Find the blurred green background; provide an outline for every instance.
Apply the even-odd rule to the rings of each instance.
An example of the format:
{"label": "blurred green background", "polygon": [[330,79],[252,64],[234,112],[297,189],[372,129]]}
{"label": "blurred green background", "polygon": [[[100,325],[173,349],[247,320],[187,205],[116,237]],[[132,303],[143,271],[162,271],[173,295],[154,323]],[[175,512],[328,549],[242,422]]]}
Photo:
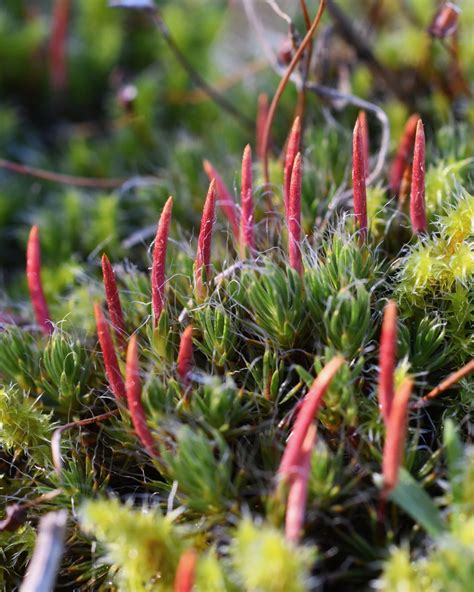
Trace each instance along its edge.
{"label": "blurred green background", "polygon": [[[249,142],[255,147],[254,125],[259,93],[266,92],[271,99],[280,77],[268,67],[254,28],[249,25],[240,0],[189,0],[161,1],[156,3],[175,43],[192,67],[238,109],[247,123],[243,124],[202,93],[184,70],[147,13],[108,8],[106,0],[71,0],[65,31],[63,84],[54,83],[57,72],[50,54],[56,14],[64,0],[3,0],[0,10],[0,157],[64,174],[111,179],[133,179],[118,190],[82,189],[19,175],[0,169],[0,246],[1,288],[13,294],[24,286],[22,276],[26,235],[32,222],[40,224],[45,266],[52,269],[50,291],[59,292],[74,277],[74,262],[95,261],[103,248],[114,258],[135,255],[122,244],[132,234],[155,223],[165,198],[172,193],[176,200],[174,217],[190,230],[195,230],[207,183],[202,167],[203,157],[212,160],[231,188],[237,177],[243,146]],[[430,130],[459,123],[472,126],[474,107],[462,84],[474,78],[474,3],[467,0],[458,3],[463,11],[456,40],[458,53],[456,69],[446,43],[431,39],[426,30],[439,4],[436,0],[377,1],[341,0],[337,3],[401,91],[388,88],[372,68],[334,30],[332,17],[326,13],[316,46],[312,76],[316,81],[374,101],[385,109],[391,122],[393,147],[410,112],[417,108]],[[306,146],[316,167],[333,168],[331,188],[343,181],[350,155],[348,141],[357,110],[351,107],[338,108],[308,96]],[[265,2],[255,2],[266,41],[277,51],[287,38],[287,23],[276,16]],[[279,153],[294,116],[297,94],[292,86],[285,92],[272,132],[276,157]],[[305,34],[299,1],[282,0],[279,5],[293,14],[300,38]],[[328,182],[314,187],[315,196],[330,191]],[[318,2],[307,2],[311,15],[315,14]],[[379,131],[375,125],[371,131],[376,145]],[[147,259],[139,256],[136,261],[144,265]],[[149,178],[138,183],[136,175]]]}

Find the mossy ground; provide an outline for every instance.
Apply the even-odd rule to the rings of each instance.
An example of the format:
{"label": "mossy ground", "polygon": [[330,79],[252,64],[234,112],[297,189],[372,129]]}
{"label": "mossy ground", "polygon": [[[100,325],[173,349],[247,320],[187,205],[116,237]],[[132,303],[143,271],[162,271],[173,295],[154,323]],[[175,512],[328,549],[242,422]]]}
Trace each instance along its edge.
{"label": "mossy ground", "polygon": [[[255,132],[198,91],[146,13],[111,10],[105,0],[83,0],[73,5],[67,36],[67,76],[64,88],[54,90],[48,53],[53,3],[5,0],[0,11],[0,158],[70,175],[99,179],[97,188],[81,188],[0,170],[0,262],[2,267],[0,364],[0,519],[12,504],[28,502],[46,493],[51,498],[29,509],[16,530],[0,532],[0,590],[18,590],[33,549],[40,515],[65,508],[69,517],[58,590],[171,590],[181,553],[191,547],[198,552],[195,587],[198,591],[362,590],[375,585],[387,591],[467,590],[474,578],[472,412],[474,384],[470,375],[424,407],[410,409],[404,468],[399,484],[380,519],[380,479],[385,429],[377,401],[379,339],[383,307],[390,297],[398,304],[397,382],[409,375],[415,379],[413,404],[473,357],[474,112],[472,94],[474,75],[474,6],[462,1],[457,36],[441,42],[426,32],[439,3],[429,0],[336,3],[371,49],[372,59],[362,59],[326,13],[318,34],[310,79],[376,104],[387,114],[391,132],[389,153],[377,182],[368,191],[369,239],[362,246],[354,224],[350,178],[351,134],[359,107],[341,100],[330,102],[307,93],[303,141],[302,246],[304,272],[301,278],[288,264],[281,150],[293,120],[298,94],[292,84],[283,95],[272,130],[270,161],[272,216],[261,161],[256,155]],[[250,123],[256,119],[258,93],[273,95],[280,77],[264,65],[256,37],[237,2],[182,0],[160,3],[161,14],[179,48],[202,77],[221,91]],[[150,458],[135,434],[125,405],[101,423],[70,426],[61,436],[62,471],[55,466],[50,442],[57,428],[117,409],[106,378],[94,320],[93,304],[105,301],[99,260],[105,251],[114,265],[128,334],[137,334],[144,405],[149,427],[162,454],[159,461]],[[323,365],[338,353],[346,359],[329,388],[317,419],[318,439],[313,453],[302,544],[291,544],[284,537],[285,498],[278,493],[276,473],[298,403]],[[193,267],[200,218],[208,184],[201,162],[209,158],[239,202],[241,154],[247,142],[253,146],[256,255],[241,260],[237,241],[220,210],[214,231],[208,293],[204,300],[194,298]],[[413,237],[407,207],[387,187],[389,166],[407,119],[413,111],[422,114],[427,134],[426,195],[429,235]],[[160,212],[169,194],[175,196],[166,270],[166,309],[156,328],[152,319],[150,275],[152,244]],[[55,329],[48,338],[38,330],[27,294],[25,251],[30,224],[39,225],[43,261],[42,280]],[[193,324],[194,363],[190,388],[184,389],[175,369],[180,337],[187,325]],[[371,169],[375,166],[381,142],[380,122],[369,113]],[[264,18],[265,32],[271,43],[286,39],[285,21]],[[304,21],[297,2],[290,6],[300,37],[304,36]],[[116,189],[103,189],[100,179],[124,179]],[[133,85],[133,101],[123,100],[126,86]],[[318,3],[306,2],[313,16]]]}

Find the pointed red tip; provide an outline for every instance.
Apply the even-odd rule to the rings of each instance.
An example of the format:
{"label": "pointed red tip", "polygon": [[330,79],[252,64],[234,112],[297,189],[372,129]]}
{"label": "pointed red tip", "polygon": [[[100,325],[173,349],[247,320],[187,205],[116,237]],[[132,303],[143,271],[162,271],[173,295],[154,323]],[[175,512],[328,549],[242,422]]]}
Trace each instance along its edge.
{"label": "pointed red tip", "polygon": [[38,225],[33,225],[30,231],[27,246],[27,257],[26,268],[27,282],[31,301],[37,324],[46,335],[51,334],[53,330],[53,326],[51,322],[48,307],[44,293],[41,277],[41,249]]}
{"label": "pointed red tip", "polygon": [[190,383],[190,377],[193,367],[193,342],[192,340],[193,328],[190,324],[184,331],[181,337],[177,362],[177,372],[184,386],[188,386]]}
{"label": "pointed red tip", "polygon": [[126,398],[125,386],[122,377],[119,367],[115,350],[113,344],[112,338],[109,330],[109,326],[106,320],[101,307],[98,303],[94,303],[94,312],[98,337],[104,361],[104,365],[107,378],[111,390],[117,400],[123,402]]}
{"label": "pointed red tip", "polygon": [[242,168],[241,191],[242,199],[244,199],[248,192],[248,191],[252,189],[252,153],[251,148],[248,143],[245,148],[243,153],[242,164]]}
{"label": "pointed red tip", "polygon": [[155,327],[157,325],[161,314],[165,305],[166,258],[169,232],[171,221],[173,202],[173,198],[169,197],[163,208],[157,228],[154,246],[151,276],[152,298],[152,307]]}
{"label": "pointed red tip", "polygon": [[361,237],[365,242],[367,235],[367,207],[366,184],[366,167],[363,137],[359,118],[355,125],[353,135],[353,161],[352,172],[353,184],[354,210],[357,226],[360,232]]}
{"label": "pointed red tip", "polygon": [[290,192],[291,178],[294,161],[298,152],[300,151],[301,135],[301,121],[299,116],[297,116],[294,121],[288,138],[287,145],[284,168],[284,198],[285,212],[287,211]]}
{"label": "pointed red tip", "polygon": [[416,234],[427,232],[427,223],[425,203],[425,137],[423,124],[421,119],[419,119],[416,126],[412,171],[412,182],[410,198],[410,217],[413,230]]}
{"label": "pointed red tip", "polygon": [[363,148],[365,165],[366,169],[366,178],[368,175],[369,161],[370,155],[369,138],[369,134],[368,121],[366,112],[362,110],[358,115],[358,119],[362,137]]}
{"label": "pointed red tip", "polygon": [[301,201],[302,179],[302,160],[301,153],[298,152],[294,160],[291,177],[289,199],[287,211],[288,237],[289,259],[291,267],[297,271],[301,276],[303,272],[303,268],[300,244],[301,234]]}
{"label": "pointed red tip", "polygon": [[213,169],[212,165],[209,160],[205,159],[203,159],[203,168],[207,175],[212,175],[213,171]]}
{"label": "pointed red tip", "polygon": [[242,212],[241,219],[240,242],[241,256],[244,257],[247,249],[252,251],[254,247],[254,211],[253,198],[252,175],[252,154],[250,145],[247,145],[244,150],[242,161],[241,188],[241,200]]}
{"label": "pointed red tip", "polygon": [[102,257],[102,269],[104,286],[108,311],[112,322],[119,346],[124,350],[126,349],[126,343],[125,336],[126,332],[125,327],[125,322],[114,272],[111,264],[105,252]]}
{"label": "pointed red tip", "polygon": [[207,291],[203,281],[204,279],[206,284],[209,279],[212,241],[212,236],[215,217],[216,187],[216,181],[213,179],[210,184],[204,205],[199,234],[197,251],[194,266],[194,278],[196,298],[200,299],[205,298]]}

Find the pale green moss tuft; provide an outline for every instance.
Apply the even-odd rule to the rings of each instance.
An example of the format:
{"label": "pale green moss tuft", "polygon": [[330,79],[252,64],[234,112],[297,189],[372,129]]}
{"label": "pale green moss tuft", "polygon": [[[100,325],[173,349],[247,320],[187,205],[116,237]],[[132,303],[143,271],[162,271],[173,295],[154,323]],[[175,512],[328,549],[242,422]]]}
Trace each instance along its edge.
{"label": "pale green moss tuft", "polygon": [[81,514],[82,528],[101,543],[106,551],[105,562],[111,565],[120,592],[167,591],[171,589],[182,548],[182,544],[176,533],[172,518],[162,515],[157,508],[146,508],[136,509],[121,503],[115,499],[88,502],[83,508]]}
{"label": "pale green moss tuft", "polygon": [[47,463],[50,458],[50,439],[53,426],[51,419],[51,414],[47,414],[42,411],[38,400],[33,399],[26,393],[13,388],[8,389],[2,388],[0,392],[0,446],[12,454],[24,453],[29,456],[32,461],[41,464]]}
{"label": "pale green moss tuft", "polygon": [[286,541],[282,532],[268,525],[262,524],[255,524],[248,518],[243,520],[238,527],[232,549],[232,559],[240,581],[244,590],[263,592],[302,592],[308,589],[309,571],[315,559],[315,547],[297,547]]}

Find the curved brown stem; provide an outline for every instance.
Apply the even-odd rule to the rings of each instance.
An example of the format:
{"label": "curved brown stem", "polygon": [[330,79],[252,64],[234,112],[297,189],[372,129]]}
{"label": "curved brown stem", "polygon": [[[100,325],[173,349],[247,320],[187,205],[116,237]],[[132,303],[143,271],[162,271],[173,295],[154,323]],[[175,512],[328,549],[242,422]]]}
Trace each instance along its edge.
{"label": "curved brown stem", "polygon": [[301,44],[295,53],[284,75],[279,84],[272,101],[270,107],[264,130],[262,143],[263,163],[263,169],[265,182],[269,184],[269,172],[268,153],[270,133],[273,121],[279,101],[293,72],[305,50],[309,45],[323,15],[326,4],[326,0],[320,0],[320,3],[317,14],[305,36]]}
{"label": "curved brown stem", "polygon": [[107,412],[100,415],[68,423],[56,429],[53,434],[51,441],[52,455],[53,462],[57,475],[60,476],[62,469],[62,462],[60,446],[62,433],[67,430],[72,428],[86,426],[94,423],[98,423],[118,414],[121,410],[115,409]]}

